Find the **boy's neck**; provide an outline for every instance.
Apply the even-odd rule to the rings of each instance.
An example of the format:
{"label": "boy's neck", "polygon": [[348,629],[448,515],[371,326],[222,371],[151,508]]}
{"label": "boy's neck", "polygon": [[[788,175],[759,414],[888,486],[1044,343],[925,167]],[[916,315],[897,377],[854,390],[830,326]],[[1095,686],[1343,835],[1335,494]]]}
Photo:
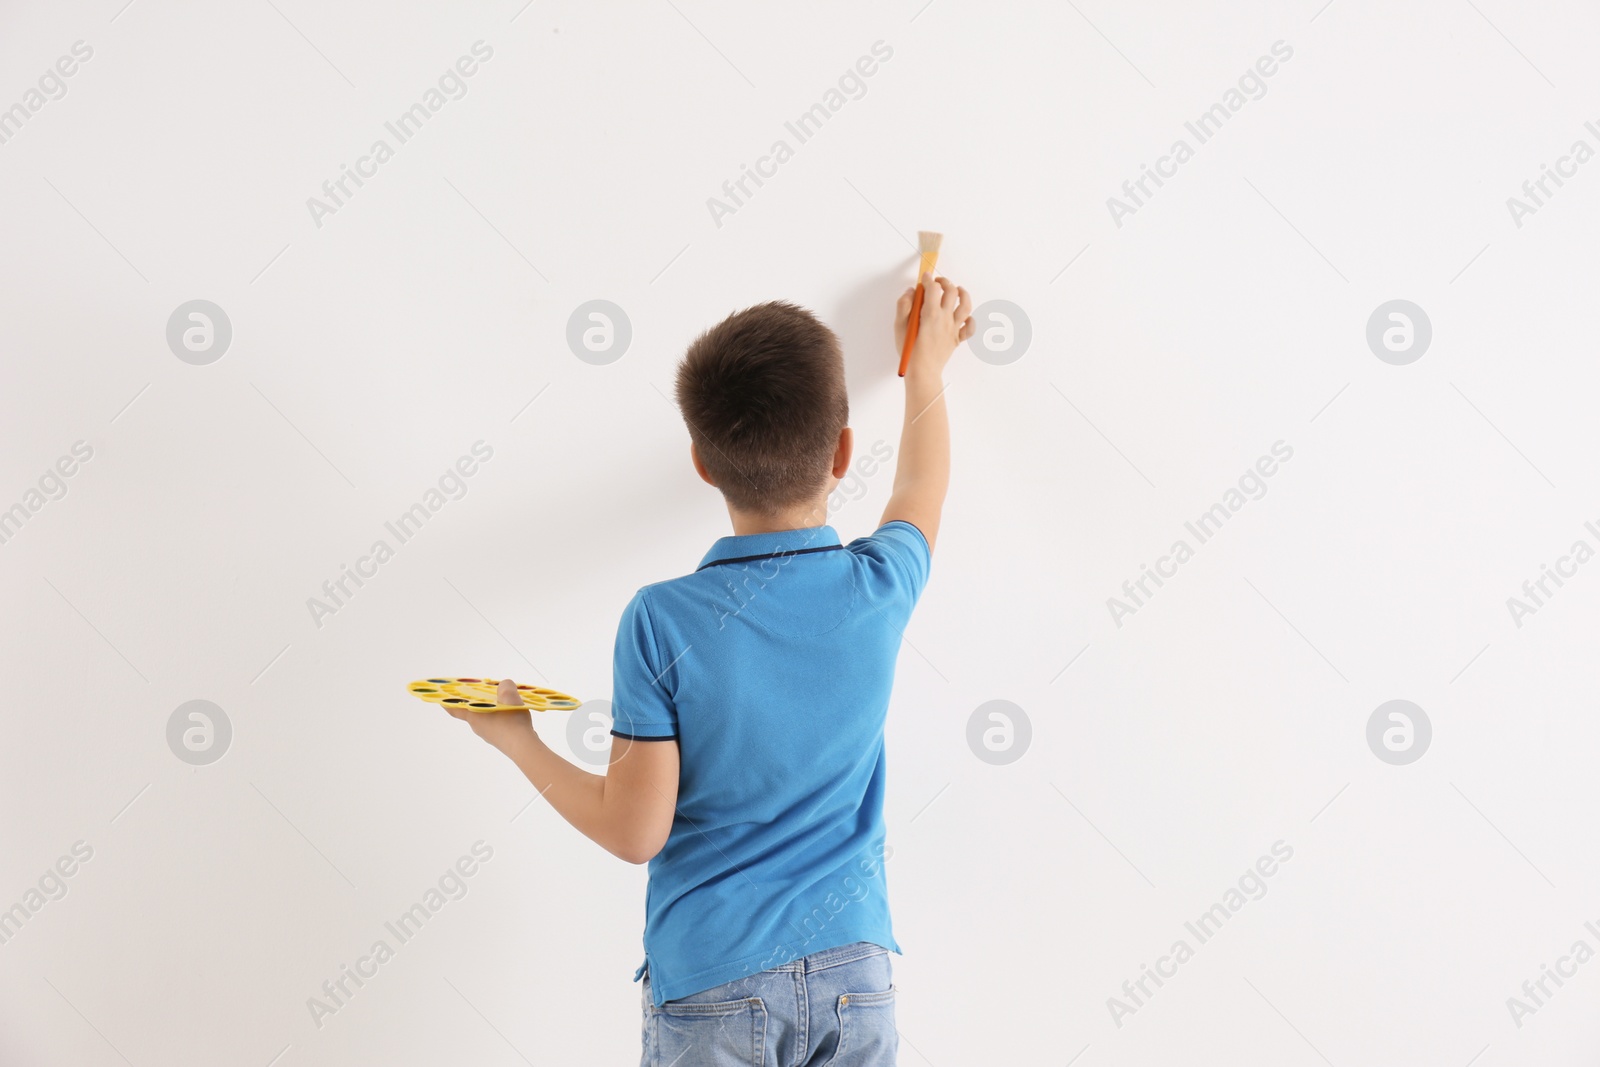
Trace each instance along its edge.
{"label": "boy's neck", "polygon": [[775,513],[765,514],[739,511],[730,506],[728,510],[735,536],[788,531],[825,525],[827,521],[827,495],[817,500]]}

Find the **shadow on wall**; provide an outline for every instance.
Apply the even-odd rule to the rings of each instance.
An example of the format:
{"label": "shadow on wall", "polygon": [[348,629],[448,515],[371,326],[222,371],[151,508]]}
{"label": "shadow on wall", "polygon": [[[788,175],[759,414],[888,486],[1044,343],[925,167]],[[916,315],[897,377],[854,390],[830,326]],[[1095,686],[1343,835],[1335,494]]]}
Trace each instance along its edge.
{"label": "shadow on wall", "polygon": [[918,256],[910,249],[893,267],[867,279],[853,289],[835,312],[823,316],[840,337],[844,348],[848,389],[853,400],[858,394],[863,398],[879,390],[884,382],[897,380],[899,354],[894,345],[893,325],[895,304],[901,294],[914,283]]}

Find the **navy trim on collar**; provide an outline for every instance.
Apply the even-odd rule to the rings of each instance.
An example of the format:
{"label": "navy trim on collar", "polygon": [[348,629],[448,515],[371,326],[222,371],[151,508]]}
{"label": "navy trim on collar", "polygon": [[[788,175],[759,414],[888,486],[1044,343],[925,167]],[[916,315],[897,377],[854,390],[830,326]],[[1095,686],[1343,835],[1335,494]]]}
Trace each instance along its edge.
{"label": "navy trim on collar", "polygon": [[723,563],[732,563],[783,555],[793,555],[843,547],[838,534],[830,524],[820,526],[743,535],[732,535],[719,538],[702,559],[696,570]]}
{"label": "navy trim on collar", "polygon": [[779,549],[779,551],[714,560],[700,564],[697,570],[702,570],[717,565],[741,563],[781,556],[788,556],[836,550],[843,550],[843,545],[826,545],[794,550]]}

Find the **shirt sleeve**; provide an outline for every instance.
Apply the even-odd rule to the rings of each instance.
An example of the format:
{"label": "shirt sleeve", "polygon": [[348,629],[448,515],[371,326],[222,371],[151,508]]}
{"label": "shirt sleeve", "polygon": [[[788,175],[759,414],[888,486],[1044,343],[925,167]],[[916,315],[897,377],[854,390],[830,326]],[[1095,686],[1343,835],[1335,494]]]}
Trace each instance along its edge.
{"label": "shirt sleeve", "polygon": [[633,740],[663,740],[676,738],[679,732],[676,708],[662,676],[669,665],[660,664],[655,630],[643,589],[632,598],[622,614],[615,643],[613,663],[612,735]]}
{"label": "shirt sleeve", "polygon": [[878,565],[876,569],[896,593],[902,594],[913,606],[919,598],[929,578],[931,567],[931,553],[926,538],[918,527],[904,520],[891,520],[881,526],[869,536],[857,539],[850,546],[857,554],[872,560]]}

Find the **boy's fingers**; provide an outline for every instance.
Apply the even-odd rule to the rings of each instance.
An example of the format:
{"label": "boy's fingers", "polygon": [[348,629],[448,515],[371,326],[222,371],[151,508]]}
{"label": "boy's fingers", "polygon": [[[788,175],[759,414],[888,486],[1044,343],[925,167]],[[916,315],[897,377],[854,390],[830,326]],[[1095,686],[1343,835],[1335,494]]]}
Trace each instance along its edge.
{"label": "boy's fingers", "polygon": [[965,323],[970,319],[972,308],[972,302],[970,294],[963,288],[957,286],[957,291],[959,295],[959,300],[955,315],[958,322]]}
{"label": "boy's fingers", "polygon": [[957,305],[958,294],[959,288],[949,278],[942,277],[938,279],[942,287],[941,304],[942,309],[946,311],[954,311]]}
{"label": "boy's fingers", "polygon": [[944,296],[944,292],[939,280],[930,273],[925,273],[921,281],[925,289],[922,312],[924,318],[931,321],[941,309]]}
{"label": "boy's fingers", "polygon": [[897,321],[908,320],[914,297],[915,286],[906,289],[896,302],[896,315]]}

